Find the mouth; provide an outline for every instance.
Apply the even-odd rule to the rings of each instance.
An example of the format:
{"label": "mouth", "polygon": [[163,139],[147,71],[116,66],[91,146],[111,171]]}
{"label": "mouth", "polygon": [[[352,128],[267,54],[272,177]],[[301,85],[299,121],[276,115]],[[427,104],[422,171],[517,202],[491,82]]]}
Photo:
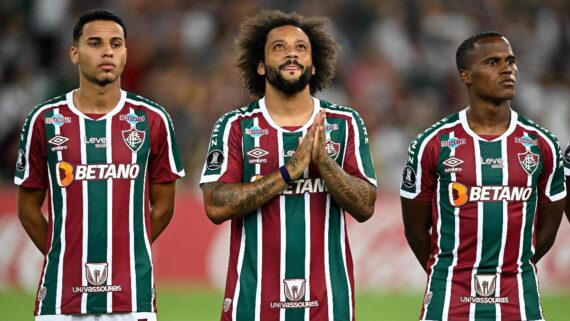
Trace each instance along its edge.
{"label": "mouth", "polygon": [[279,65],[279,69],[286,71],[293,72],[299,70],[303,70],[304,68],[301,64],[296,61],[292,60],[289,60],[283,64],[280,67]]}
{"label": "mouth", "polygon": [[502,84],[510,86],[514,86],[516,82],[514,79],[512,79],[508,78],[510,79],[505,79],[501,81],[500,80],[500,84]]}
{"label": "mouth", "polygon": [[115,64],[111,63],[103,63],[98,66],[98,67],[106,71],[110,70],[115,68]]}

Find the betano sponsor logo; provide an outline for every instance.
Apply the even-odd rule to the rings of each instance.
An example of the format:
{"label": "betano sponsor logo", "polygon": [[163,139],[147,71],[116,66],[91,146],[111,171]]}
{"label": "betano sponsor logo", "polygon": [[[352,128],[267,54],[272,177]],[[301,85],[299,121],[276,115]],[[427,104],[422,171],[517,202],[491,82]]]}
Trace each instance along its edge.
{"label": "betano sponsor logo", "polygon": [[75,180],[95,180],[118,179],[135,179],[138,177],[140,170],[140,166],[137,164],[100,164],[76,165],[74,166],[67,162],[61,161],[56,164],[57,178],[58,186],[65,187],[69,185]]}
{"label": "betano sponsor logo", "polygon": [[452,205],[457,207],[465,205],[468,202],[480,202],[521,201],[527,201],[530,197],[532,193],[532,188],[530,187],[493,186],[474,186],[469,188],[461,183],[453,182],[448,186],[449,194],[449,200]]}
{"label": "betano sponsor logo", "polygon": [[302,178],[294,181],[289,184],[280,194],[287,195],[292,195],[308,193],[316,193],[329,192],[329,188],[323,179],[319,178]]}

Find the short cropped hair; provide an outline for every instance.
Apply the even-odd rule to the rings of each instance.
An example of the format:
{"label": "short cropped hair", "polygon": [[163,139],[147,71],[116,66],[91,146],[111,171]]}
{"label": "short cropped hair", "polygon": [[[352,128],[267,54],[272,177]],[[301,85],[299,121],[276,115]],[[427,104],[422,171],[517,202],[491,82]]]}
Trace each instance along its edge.
{"label": "short cropped hair", "polygon": [[255,16],[246,18],[240,25],[240,32],[236,40],[239,51],[239,55],[236,65],[244,82],[244,86],[253,96],[262,97],[265,93],[265,76],[257,74],[257,68],[259,63],[264,61],[264,51],[268,33],[275,28],[287,25],[291,25],[299,28],[307,35],[311,45],[313,65],[316,71],[309,84],[311,94],[328,87],[334,77],[336,56],[338,45],[328,30],[329,19],[321,17],[305,17],[295,13],[286,13],[277,10],[271,11],[265,10]]}
{"label": "short cropped hair", "polygon": [[76,42],[78,41],[82,34],[84,25],[90,22],[99,20],[108,21],[114,21],[122,27],[124,34],[126,40],[127,34],[127,30],[121,18],[112,12],[104,9],[96,9],[85,12],[81,15],[78,20],[74,27],[73,32],[73,41]]}
{"label": "short cropped hair", "polygon": [[461,43],[457,50],[456,55],[456,64],[458,71],[466,68],[467,58],[470,52],[474,49],[475,43],[482,39],[496,37],[504,37],[503,35],[497,32],[493,31],[486,31],[474,35],[470,37]]}

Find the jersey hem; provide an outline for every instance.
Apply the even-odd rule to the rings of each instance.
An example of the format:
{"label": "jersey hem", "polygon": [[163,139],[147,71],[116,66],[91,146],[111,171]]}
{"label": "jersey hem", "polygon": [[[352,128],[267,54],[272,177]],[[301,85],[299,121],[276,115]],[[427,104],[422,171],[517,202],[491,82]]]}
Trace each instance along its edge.
{"label": "jersey hem", "polygon": [[553,196],[550,196],[549,198],[551,202],[555,202],[560,200],[567,196],[567,191],[564,190],[564,191]]}

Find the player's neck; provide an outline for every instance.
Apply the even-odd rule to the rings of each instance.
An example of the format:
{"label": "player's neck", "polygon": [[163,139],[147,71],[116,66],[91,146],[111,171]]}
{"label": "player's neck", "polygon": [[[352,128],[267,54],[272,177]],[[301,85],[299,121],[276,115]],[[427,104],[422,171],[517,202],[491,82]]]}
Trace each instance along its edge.
{"label": "player's neck", "polygon": [[104,86],[88,83],[89,84],[81,83],[79,89],[75,91],[73,97],[76,108],[84,114],[106,114],[112,110],[116,106],[120,99],[121,95],[120,81],[115,82]]}
{"label": "player's neck", "polygon": [[510,108],[510,101],[507,100],[500,104],[485,103],[480,101],[476,102],[472,102],[467,112],[467,121],[471,130],[479,135],[501,135],[507,130],[510,124],[510,117],[511,113]]}
{"label": "player's neck", "polygon": [[270,86],[266,86],[265,103],[268,111],[273,121],[280,126],[301,126],[307,123],[311,117],[313,113],[314,104],[308,86],[302,91],[293,95],[287,95],[280,91]]}

